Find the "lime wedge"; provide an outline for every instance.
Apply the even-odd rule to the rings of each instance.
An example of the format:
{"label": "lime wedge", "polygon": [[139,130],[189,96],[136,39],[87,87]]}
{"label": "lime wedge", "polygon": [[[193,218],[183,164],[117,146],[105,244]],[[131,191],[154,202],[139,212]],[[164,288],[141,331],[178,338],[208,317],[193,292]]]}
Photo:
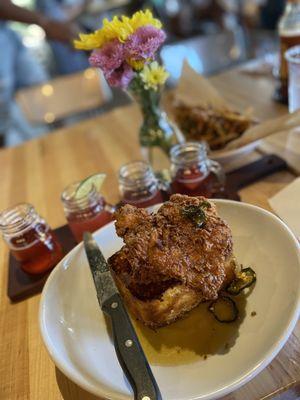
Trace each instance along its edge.
{"label": "lime wedge", "polygon": [[94,186],[98,192],[99,192],[106,177],[106,174],[100,173],[101,174],[96,174],[88,177],[81,182],[76,190],[75,194],[75,198],[79,198],[83,197],[88,194],[91,190],[92,186]]}

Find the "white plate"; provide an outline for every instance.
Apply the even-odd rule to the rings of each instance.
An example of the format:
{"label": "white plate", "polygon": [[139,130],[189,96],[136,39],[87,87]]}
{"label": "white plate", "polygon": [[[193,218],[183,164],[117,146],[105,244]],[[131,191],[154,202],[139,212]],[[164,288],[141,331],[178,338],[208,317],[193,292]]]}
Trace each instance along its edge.
{"label": "white plate", "polygon": [[[228,221],[233,233],[235,254],[241,263],[253,266],[257,274],[257,284],[247,300],[246,309],[246,316],[241,324],[234,344],[227,353],[218,353],[210,356],[205,360],[199,357],[189,364],[164,366],[152,365],[152,369],[161,390],[163,399],[168,400],[213,399],[228,393],[250,380],[272,360],[286,342],[296,323],[299,313],[300,275],[299,245],[290,231],[276,216],[255,206],[230,201],[218,200],[216,202],[220,215]],[[80,244],[65,257],[52,272],[48,279],[43,291],[40,308],[40,327],[43,339],[51,357],[60,370],[81,387],[96,395],[114,400],[132,398],[131,392],[116,358],[113,345],[109,337],[104,317],[98,306],[95,290],[82,244]],[[113,222],[97,232],[94,236],[107,258],[121,247],[122,241],[116,236]],[[251,318],[250,313],[255,310],[258,314]]]}
{"label": "white plate", "polygon": [[209,153],[209,157],[214,160],[219,162],[220,164],[225,165],[231,163],[236,160],[250,153],[256,149],[260,143],[262,141],[259,140],[252,142],[238,148],[237,149],[227,150],[212,151]]}

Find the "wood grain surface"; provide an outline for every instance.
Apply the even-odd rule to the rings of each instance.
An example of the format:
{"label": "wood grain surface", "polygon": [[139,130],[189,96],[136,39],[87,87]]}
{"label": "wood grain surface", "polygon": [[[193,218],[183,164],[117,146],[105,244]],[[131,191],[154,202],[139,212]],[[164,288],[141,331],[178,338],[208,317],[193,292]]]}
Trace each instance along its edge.
{"label": "wood grain surface", "polygon": [[[107,173],[108,178],[104,185],[103,192],[108,201],[115,202],[118,198],[117,171],[121,164],[140,157],[137,135],[137,131],[141,120],[138,109],[134,106],[127,106],[98,117],[55,132],[36,140],[31,141],[21,146],[0,151],[0,210],[19,202],[26,201],[34,204],[39,213],[54,227],[62,225],[65,221],[60,199],[60,195],[64,187],[72,181],[78,180],[98,171]],[[79,388],[56,369],[43,346],[38,327],[38,312],[40,295],[19,303],[11,305],[6,295],[8,250],[1,239],[0,244],[0,292],[1,297],[0,310],[0,400],[40,400],[44,399],[51,400],[95,400],[96,398]],[[252,381],[239,390],[226,397],[226,400],[247,400],[268,399],[280,394],[279,400],[299,399],[300,371],[300,326],[299,322],[288,342],[272,363]],[[256,116],[263,119],[287,112],[286,108],[273,103],[271,97],[274,87],[271,79],[260,77],[249,77],[235,69],[210,79],[228,100],[239,109],[253,106]],[[294,179],[292,174],[286,171],[273,175],[240,191],[242,200],[269,209],[267,199]]]}

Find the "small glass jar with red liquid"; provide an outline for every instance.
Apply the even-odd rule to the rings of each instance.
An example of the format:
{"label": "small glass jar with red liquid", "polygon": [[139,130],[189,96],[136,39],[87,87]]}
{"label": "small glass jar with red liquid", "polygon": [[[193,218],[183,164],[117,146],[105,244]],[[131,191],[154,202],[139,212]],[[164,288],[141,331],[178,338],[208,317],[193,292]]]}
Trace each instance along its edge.
{"label": "small glass jar with red liquid", "polygon": [[155,176],[151,167],[147,162],[141,161],[134,161],[122,166],[119,171],[119,189],[122,197],[121,204],[130,204],[140,208],[143,208],[155,205],[164,201],[163,195],[160,189],[158,180]]}
{"label": "small glass jar with red liquid", "polygon": [[171,188],[172,194],[176,193],[185,194],[191,196],[197,196],[201,195],[210,198],[218,196],[224,191],[225,175],[220,164],[215,161],[209,159],[207,155],[207,147],[205,143],[201,142],[187,142],[173,146],[170,153],[171,161],[171,173],[172,179]]}
{"label": "small glass jar with red liquid", "polygon": [[26,203],[21,203],[0,213],[0,228],[4,239],[8,245],[14,258],[19,261],[22,269],[29,274],[40,274],[45,272],[54,267],[60,261],[63,256],[62,249],[55,236],[46,222],[38,214],[32,205]]}
{"label": "small glass jar with red liquid", "polygon": [[93,232],[105,225],[113,220],[113,214],[114,210],[112,206],[108,205],[103,197],[98,191],[94,185],[92,185],[89,191],[80,197],[76,196],[76,190],[82,182],[76,182],[69,185],[62,193],[61,198],[65,214],[69,227],[78,243],[82,241],[84,232],[86,231]]}

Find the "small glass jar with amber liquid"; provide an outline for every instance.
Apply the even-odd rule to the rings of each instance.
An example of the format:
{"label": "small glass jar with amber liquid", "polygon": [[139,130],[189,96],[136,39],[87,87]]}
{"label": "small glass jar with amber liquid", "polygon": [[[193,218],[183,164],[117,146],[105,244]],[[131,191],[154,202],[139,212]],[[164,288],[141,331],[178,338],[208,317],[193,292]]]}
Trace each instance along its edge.
{"label": "small glass jar with amber liquid", "polygon": [[105,199],[98,191],[96,187],[93,184],[86,193],[78,197],[77,194],[77,190],[81,182],[75,182],[66,187],[61,196],[65,215],[70,229],[78,243],[83,240],[83,233],[86,231],[93,232],[102,227],[113,220],[114,207],[106,203]]}
{"label": "small glass jar with amber liquid", "polygon": [[164,196],[160,188],[160,184],[151,167],[147,162],[141,161],[134,161],[122,166],[119,171],[119,190],[122,197],[121,204],[129,204],[141,208],[149,207],[164,201]]}
{"label": "small glass jar with amber liquid", "polygon": [[217,197],[224,191],[225,175],[220,164],[215,161],[209,159],[207,155],[207,147],[205,143],[191,142],[188,142],[176,145],[172,148],[170,153],[171,159],[171,174],[172,178],[171,187],[171,191],[173,194],[177,193],[192,196],[204,196],[210,198]]}
{"label": "small glass jar with amber liquid", "polygon": [[57,240],[55,235],[50,228],[44,219],[40,217],[32,205],[26,203],[21,203],[0,213],[0,230],[14,258],[19,262],[21,267],[26,273],[33,274],[41,274],[53,268],[61,259],[63,255],[61,246]]}

